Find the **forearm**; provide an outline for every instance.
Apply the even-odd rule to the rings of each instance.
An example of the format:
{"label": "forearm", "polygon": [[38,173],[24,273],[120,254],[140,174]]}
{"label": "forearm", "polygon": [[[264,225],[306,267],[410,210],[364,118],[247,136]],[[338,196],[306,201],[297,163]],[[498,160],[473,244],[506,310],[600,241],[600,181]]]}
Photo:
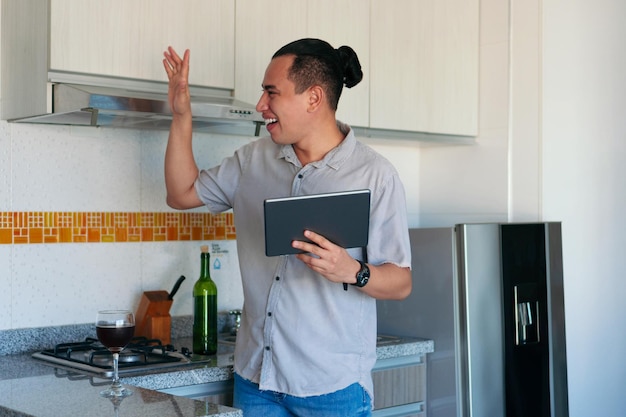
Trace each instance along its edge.
{"label": "forearm", "polygon": [[[356,277],[361,267],[360,263],[349,254],[346,250],[331,242],[323,236],[306,229],[303,235],[312,242],[293,240],[292,247],[303,251],[295,256],[313,270],[319,273],[330,281],[347,285],[356,283]],[[380,265],[368,265],[370,272],[370,278],[366,285],[358,289],[374,298],[381,299],[393,299],[400,300],[406,298],[410,294],[412,286],[412,278],[410,269],[401,267],[391,263],[384,263]]]}
{"label": "forearm", "polygon": [[[368,264],[370,271],[370,278],[366,286],[359,289],[374,298],[379,299],[401,300],[408,297],[412,289],[412,280],[410,268],[404,268],[388,263],[378,265],[374,265]],[[356,278],[356,271],[354,275]]]}
{"label": "forearm", "polygon": [[163,65],[169,79],[168,92],[168,99],[173,116],[166,151],[164,169],[167,194],[166,201],[171,208],[184,209],[202,206],[202,202],[197,195],[194,184],[198,174],[198,169],[193,155],[192,142],[192,115],[188,85],[190,51],[186,50],[182,59],[173,48],[169,47],[164,53]]}
{"label": "forearm", "polygon": [[165,155],[165,182],[167,193],[167,204],[174,208],[183,209],[197,207],[202,205],[195,190],[194,183],[198,175],[198,169],[193,155],[192,144],[192,131],[191,112],[177,115],[173,117]]}

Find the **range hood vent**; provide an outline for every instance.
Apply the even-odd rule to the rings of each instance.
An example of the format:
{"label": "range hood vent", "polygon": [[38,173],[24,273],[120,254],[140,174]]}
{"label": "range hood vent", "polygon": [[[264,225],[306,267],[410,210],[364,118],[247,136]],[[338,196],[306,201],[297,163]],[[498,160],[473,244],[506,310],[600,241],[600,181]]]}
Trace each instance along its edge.
{"label": "range hood vent", "polygon": [[[117,86],[100,86],[66,83],[51,83],[52,106],[51,113],[9,120],[13,122],[26,123],[124,128],[158,130],[169,130],[172,116],[166,93],[137,89],[133,87],[141,87],[141,83],[132,83],[131,87]],[[254,105],[242,102],[229,96],[226,91],[219,91],[215,94],[206,94],[202,87],[190,87],[194,131],[213,133],[252,135],[258,136],[264,121],[260,113],[256,112]],[[167,84],[159,85],[159,89],[167,92]]]}

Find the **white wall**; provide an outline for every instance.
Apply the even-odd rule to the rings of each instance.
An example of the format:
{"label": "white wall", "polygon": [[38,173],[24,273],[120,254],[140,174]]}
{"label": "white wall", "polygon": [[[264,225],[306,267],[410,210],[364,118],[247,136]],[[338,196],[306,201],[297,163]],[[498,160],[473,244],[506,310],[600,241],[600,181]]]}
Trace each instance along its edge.
{"label": "white wall", "polygon": [[479,133],[474,146],[424,147],[420,155],[419,164],[420,168],[419,183],[420,218],[419,227],[441,226],[450,226],[456,223],[473,222],[506,221],[508,215],[509,123],[508,119],[509,99],[509,47],[508,2],[504,0],[481,0],[480,21]]}
{"label": "white wall", "polygon": [[565,291],[571,416],[623,416],[626,381],[626,329],[623,323],[626,316],[626,274],[624,270],[624,255],[626,251],[626,227],[623,216],[626,205],[626,85],[626,27],[623,20],[626,15],[626,2],[621,0],[575,1],[543,0],[542,109],[542,155],[544,216],[563,219],[565,271]]}
{"label": "white wall", "polygon": [[[218,243],[223,252],[219,254],[222,265],[221,270],[211,270],[220,291],[219,310],[241,308],[243,301],[235,241],[207,242],[165,242],[117,243],[72,243],[0,245],[0,321],[0,329],[22,328],[91,322],[98,308],[137,308],[142,291],[169,290],[180,275],[188,277],[175,299],[170,313],[175,316],[191,314],[191,289],[200,272],[199,245],[206,243]],[[167,133],[93,128],[40,126],[0,122],[0,211],[133,212],[151,212],[174,211],[165,205],[163,163]],[[195,143],[198,159],[209,165],[215,164],[250,139],[246,138],[201,135]]]}

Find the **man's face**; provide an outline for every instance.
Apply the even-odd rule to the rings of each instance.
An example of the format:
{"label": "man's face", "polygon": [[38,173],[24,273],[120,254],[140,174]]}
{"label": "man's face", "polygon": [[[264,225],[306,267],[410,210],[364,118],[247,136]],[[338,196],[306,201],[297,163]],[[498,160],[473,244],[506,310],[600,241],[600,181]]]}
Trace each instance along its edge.
{"label": "man's face", "polygon": [[255,109],[262,114],[266,122],[266,127],[274,142],[280,144],[293,144],[299,141],[307,132],[307,121],[305,117],[307,113],[307,90],[301,94],[295,94],[295,84],[287,77],[294,58],[292,54],[272,59],[267,68],[263,82],[263,93]]}

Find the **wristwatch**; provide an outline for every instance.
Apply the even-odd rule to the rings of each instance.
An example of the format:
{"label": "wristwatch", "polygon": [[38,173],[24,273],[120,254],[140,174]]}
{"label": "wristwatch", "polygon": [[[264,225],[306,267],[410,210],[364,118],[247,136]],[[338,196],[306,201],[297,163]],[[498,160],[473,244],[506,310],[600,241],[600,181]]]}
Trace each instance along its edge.
{"label": "wristwatch", "polygon": [[363,287],[368,283],[370,276],[370,271],[368,265],[363,262],[359,260],[356,260],[360,263],[361,267],[359,271],[357,272],[356,277],[356,283],[352,284],[353,285],[357,287]]}

